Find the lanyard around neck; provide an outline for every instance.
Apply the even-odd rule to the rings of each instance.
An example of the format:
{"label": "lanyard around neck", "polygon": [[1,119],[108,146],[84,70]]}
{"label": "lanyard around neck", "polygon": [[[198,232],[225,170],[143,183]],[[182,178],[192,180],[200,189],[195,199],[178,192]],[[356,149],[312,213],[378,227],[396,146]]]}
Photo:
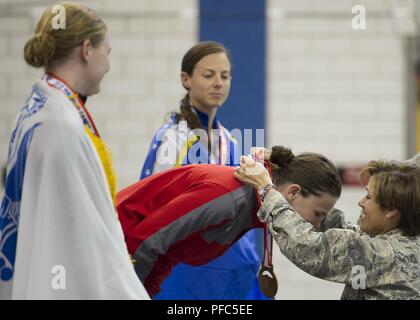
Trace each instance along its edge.
{"label": "lanyard around neck", "polygon": [[51,73],[46,73],[42,79],[46,81],[48,85],[57,89],[64,93],[72,103],[76,107],[83,122],[90,130],[95,136],[100,137],[99,133],[92,118],[89,113],[84,104],[77,93],[62,79],[56,76]]}
{"label": "lanyard around neck", "polygon": [[[263,266],[268,267],[272,267],[273,243],[273,239],[272,235],[268,229],[267,224],[268,223],[264,223],[264,251],[263,262]],[[272,167],[270,162],[268,161],[264,161],[264,168],[265,166],[268,171],[271,178],[272,175]],[[258,192],[256,192],[258,200],[259,206],[260,208],[262,204],[260,198],[259,200]]]}
{"label": "lanyard around neck", "polygon": [[[264,256],[263,260],[262,265],[258,273],[258,280],[261,291],[268,297],[272,298],[276,295],[278,288],[278,284],[277,279],[275,275],[274,270],[272,263],[272,258],[273,250],[272,252],[273,244],[273,239],[272,235],[269,231],[266,222],[264,225]],[[267,161],[263,161],[265,166],[269,172],[270,176],[272,175],[272,170],[271,163]],[[258,201],[261,207],[261,202],[258,196],[258,192],[257,192]]]}

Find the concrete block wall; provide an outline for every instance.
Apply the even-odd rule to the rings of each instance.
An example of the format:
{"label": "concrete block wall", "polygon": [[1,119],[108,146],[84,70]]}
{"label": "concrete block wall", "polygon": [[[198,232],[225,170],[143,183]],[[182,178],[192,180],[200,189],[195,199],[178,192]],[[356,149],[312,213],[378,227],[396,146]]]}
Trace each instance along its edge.
{"label": "concrete block wall", "polygon": [[[282,1],[268,0],[268,7],[268,118],[269,139],[271,144],[280,142],[292,146],[298,151],[316,150],[328,156],[337,163],[343,165],[350,165],[354,163],[363,163],[371,159],[382,158],[404,159],[405,155],[405,95],[404,80],[406,76],[402,36],[394,29],[392,17],[389,12],[389,2],[376,0],[362,1],[343,0],[339,1]],[[366,30],[354,30],[351,23],[354,16],[351,11],[352,6],[358,4],[363,5],[366,9]]]}

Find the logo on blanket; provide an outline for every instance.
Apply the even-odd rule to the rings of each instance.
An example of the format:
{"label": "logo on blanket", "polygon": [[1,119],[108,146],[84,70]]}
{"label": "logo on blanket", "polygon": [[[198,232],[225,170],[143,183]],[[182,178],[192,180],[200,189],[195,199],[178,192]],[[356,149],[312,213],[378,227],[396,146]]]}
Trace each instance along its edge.
{"label": "logo on blanket", "polygon": [[[4,197],[0,209],[0,281],[7,281],[12,279],[16,253],[17,231],[19,221],[20,207],[26,159],[29,148],[35,128],[41,124],[36,122],[26,131],[21,139],[22,131],[22,124],[23,120],[35,114],[42,108],[47,98],[34,88],[31,96],[22,110],[16,127],[12,134],[9,151],[8,164],[9,170],[6,177],[6,183]],[[16,141],[20,141],[18,145]]]}

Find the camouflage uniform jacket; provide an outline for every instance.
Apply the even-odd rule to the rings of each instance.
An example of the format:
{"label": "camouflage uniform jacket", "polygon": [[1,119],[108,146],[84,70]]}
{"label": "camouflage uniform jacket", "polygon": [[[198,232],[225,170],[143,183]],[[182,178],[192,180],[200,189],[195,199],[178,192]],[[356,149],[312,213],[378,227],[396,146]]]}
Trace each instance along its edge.
{"label": "camouflage uniform jacket", "polygon": [[[324,232],[316,232],[312,225],[301,218],[279,192],[270,191],[267,195],[262,206],[258,212],[259,219],[263,222],[267,222],[270,230],[282,253],[293,263],[305,272],[322,279],[346,284],[341,299],[420,299],[420,236],[411,238],[403,236],[398,228],[385,234],[371,237],[361,232],[358,226],[353,226],[347,223],[343,225],[342,213],[338,210],[334,210],[327,227],[335,224],[335,228],[330,228]],[[346,229],[340,229],[336,227],[343,227]]]}

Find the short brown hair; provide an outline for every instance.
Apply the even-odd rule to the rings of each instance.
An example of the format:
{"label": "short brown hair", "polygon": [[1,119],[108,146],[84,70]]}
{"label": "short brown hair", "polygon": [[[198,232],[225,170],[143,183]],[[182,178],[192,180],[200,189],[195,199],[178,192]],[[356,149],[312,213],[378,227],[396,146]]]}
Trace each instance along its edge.
{"label": "short brown hair", "polygon": [[420,168],[414,165],[405,164],[400,162],[379,160],[380,161],[370,161],[366,167],[360,172],[359,176],[361,180],[371,177],[375,177],[375,190],[372,190],[375,200],[382,208],[389,209],[393,208],[399,210],[401,217],[398,227],[404,236],[416,236],[420,234]]}

